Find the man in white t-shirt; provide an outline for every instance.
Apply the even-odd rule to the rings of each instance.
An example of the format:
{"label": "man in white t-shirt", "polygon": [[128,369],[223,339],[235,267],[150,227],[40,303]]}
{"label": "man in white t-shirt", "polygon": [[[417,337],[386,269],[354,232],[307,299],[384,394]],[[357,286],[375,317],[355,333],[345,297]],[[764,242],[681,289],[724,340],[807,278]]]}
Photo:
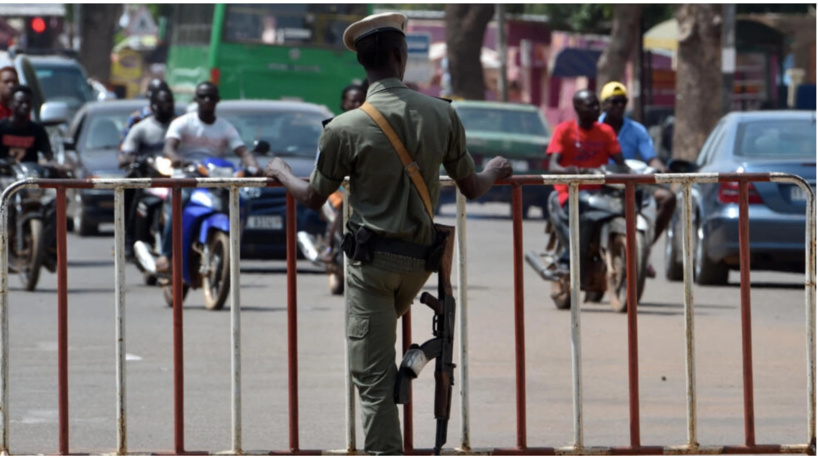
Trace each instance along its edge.
{"label": "man in white t-shirt", "polygon": [[[215,157],[225,157],[228,151],[232,151],[241,158],[250,174],[254,175],[260,173],[260,167],[255,157],[245,146],[235,127],[226,120],[215,116],[216,106],[220,99],[217,86],[210,82],[202,82],[196,87],[195,98],[198,107],[196,112],[189,113],[177,118],[171,123],[165,137],[164,154],[176,167],[182,164],[185,153],[194,151],[207,153]],[[172,227],[170,214],[167,214],[161,249],[161,256],[157,259],[156,266],[158,272],[169,271],[172,252]],[[189,198],[191,190],[187,188],[183,194],[183,207]]]}

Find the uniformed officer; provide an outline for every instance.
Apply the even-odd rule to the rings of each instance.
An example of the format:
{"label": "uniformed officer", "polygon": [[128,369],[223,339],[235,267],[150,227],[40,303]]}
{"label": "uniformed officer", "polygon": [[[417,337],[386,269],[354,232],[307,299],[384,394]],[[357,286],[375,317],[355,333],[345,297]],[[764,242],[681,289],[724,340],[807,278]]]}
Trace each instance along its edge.
{"label": "uniformed officer", "polygon": [[[287,164],[278,157],[269,162],[265,172],[268,176],[279,179],[295,199],[317,210],[341,184],[346,175],[350,177],[349,201],[353,209],[348,228],[357,242],[370,244],[371,256],[365,261],[348,260],[348,317],[347,338],[349,342],[351,375],[360,395],[365,436],[365,451],[374,454],[401,454],[402,446],[397,407],[392,396],[397,372],[395,348],[397,319],[407,312],[415,297],[430,276],[425,260],[418,255],[432,245],[435,233],[432,220],[420,195],[405,171],[397,152],[376,122],[360,108],[342,114],[327,123],[320,140],[316,165],[308,183],[295,177]],[[402,82],[407,60],[407,46],[404,33],[407,17],[398,13],[383,13],[364,18],[348,27],[344,34],[346,48],[357,53],[358,62],[364,67],[369,83],[366,100],[382,114],[419,167],[434,207],[439,196],[439,176],[441,163],[467,198],[474,199],[486,193],[496,181],[512,175],[511,167],[504,158],[496,157],[487,162],[482,172],[475,173],[473,160],[467,152],[464,129],[454,109],[446,102],[409,89]]]}

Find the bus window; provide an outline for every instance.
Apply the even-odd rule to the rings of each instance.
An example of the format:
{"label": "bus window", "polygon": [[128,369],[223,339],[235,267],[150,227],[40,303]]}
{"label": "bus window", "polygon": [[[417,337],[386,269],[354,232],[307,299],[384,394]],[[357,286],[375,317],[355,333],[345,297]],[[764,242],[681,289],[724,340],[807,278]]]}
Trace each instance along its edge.
{"label": "bus window", "polygon": [[177,6],[175,22],[173,29],[172,42],[176,45],[209,45],[212,27],[212,20],[214,12],[214,4],[190,4],[182,3]]}
{"label": "bus window", "polygon": [[316,4],[253,4],[245,5],[233,4],[227,6],[223,39],[227,42],[249,43],[279,45],[308,45],[334,47],[338,48],[343,47],[342,37],[345,29],[353,22],[367,14],[367,6],[362,4],[342,5]]}

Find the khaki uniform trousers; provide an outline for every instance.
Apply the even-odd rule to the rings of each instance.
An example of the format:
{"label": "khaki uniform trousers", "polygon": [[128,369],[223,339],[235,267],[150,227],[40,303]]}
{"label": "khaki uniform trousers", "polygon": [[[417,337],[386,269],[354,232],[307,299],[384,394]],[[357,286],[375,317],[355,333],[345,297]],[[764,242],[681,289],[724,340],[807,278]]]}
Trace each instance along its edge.
{"label": "khaki uniform trousers", "polygon": [[430,276],[430,272],[424,271],[424,261],[389,253],[375,252],[371,263],[363,264],[349,260],[347,281],[348,315],[347,337],[349,345],[351,376],[361,398],[362,421],[365,437],[364,449],[367,453],[397,455],[402,453],[402,439],[397,405],[394,401],[394,390],[397,372],[395,351],[397,320],[408,311],[414,299]]}

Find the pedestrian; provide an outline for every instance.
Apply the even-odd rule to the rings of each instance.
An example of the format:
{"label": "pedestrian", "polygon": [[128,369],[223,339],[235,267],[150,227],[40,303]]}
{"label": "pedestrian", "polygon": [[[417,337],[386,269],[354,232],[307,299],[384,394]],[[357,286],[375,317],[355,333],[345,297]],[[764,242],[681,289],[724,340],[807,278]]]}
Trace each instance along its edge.
{"label": "pedestrian", "polygon": [[[576,174],[587,173],[606,164],[611,160],[624,167],[625,163],[615,133],[611,127],[598,121],[600,109],[599,101],[593,91],[583,89],[574,93],[573,104],[577,119],[557,124],[546,152],[550,157],[549,172],[560,174]],[[559,261],[559,269],[567,273],[569,266],[568,208],[550,212],[550,218],[557,228],[557,232],[565,249]],[[580,206],[580,249],[588,248],[591,236],[591,224],[582,224],[582,206]],[[557,183],[554,187],[560,207],[566,207],[569,197],[568,185]],[[599,190],[601,185],[579,185],[580,193]]]}
{"label": "pedestrian", "polygon": [[[247,168],[248,174],[252,176],[260,170],[259,165],[253,153],[248,150],[235,127],[228,120],[215,116],[216,106],[220,100],[218,87],[210,82],[201,82],[195,90],[196,111],[180,116],[171,122],[166,134],[164,148],[164,154],[176,168],[181,164],[187,152],[204,152],[211,156],[223,158],[230,150],[239,157]],[[168,273],[171,265],[172,246],[171,199],[167,199],[165,208],[166,218],[162,240],[161,255],[156,262],[156,272]],[[189,187],[183,191],[182,206],[186,204],[192,192]]]}
{"label": "pedestrian", "polygon": [[[628,101],[626,88],[623,84],[613,81],[603,86],[600,97],[604,113],[599,117],[599,121],[611,127],[616,132],[623,158],[641,160],[661,173],[666,173],[667,169],[655,152],[652,139],[643,125],[625,116],[625,112]],[[670,222],[676,206],[676,198],[673,192],[665,188],[657,187],[654,192],[654,198],[657,204],[657,214],[654,243],[658,240]],[[655,276],[652,266],[649,266],[650,276]]]}
{"label": "pedestrian", "polygon": [[[486,193],[496,181],[512,175],[511,167],[503,157],[496,157],[486,163],[482,172],[475,174],[473,160],[466,150],[465,131],[455,111],[447,102],[408,89],[402,82],[407,60],[405,33],[406,16],[399,13],[383,13],[367,17],[349,26],[343,35],[346,47],[356,53],[370,83],[364,107],[375,111],[351,110],[336,117],[326,124],[320,139],[316,165],[308,182],[297,179],[283,159],[275,158],[267,164],[266,174],[280,181],[297,200],[317,211],[348,175],[350,180],[349,198],[352,209],[345,245],[347,256],[347,339],[349,344],[351,377],[360,395],[365,438],[364,451],[374,454],[401,454],[402,444],[398,411],[393,396],[397,372],[395,347],[397,319],[405,314],[430,275],[425,256],[436,240],[431,211],[439,196],[439,176],[441,164],[467,198],[474,199]],[[370,114],[379,112],[418,167],[404,170],[396,149]],[[409,174],[414,172],[428,192],[430,202],[425,202]]]}
{"label": "pedestrian", "polygon": [[11,90],[19,84],[18,74],[15,68],[10,66],[0,68],[0,119],[3,119],[11,117],[13,112],[11,108],[12,95]]}

